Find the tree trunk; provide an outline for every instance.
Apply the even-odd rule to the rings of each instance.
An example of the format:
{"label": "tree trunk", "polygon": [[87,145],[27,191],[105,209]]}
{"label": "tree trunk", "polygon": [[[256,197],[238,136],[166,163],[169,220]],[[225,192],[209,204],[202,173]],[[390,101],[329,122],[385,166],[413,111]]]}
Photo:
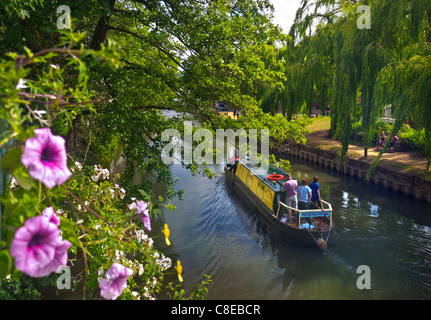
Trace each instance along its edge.
{"label": "tree trunk", "polygon": [[[101,46],[101,44],[105,41],[109,27],[109,16],[103,16],[101,17],[100,17],[97,23],[95,30],[93,34],[92,40],[90,45],[90,49],[96,50],[100,50]],[[111,11],[115,8],[114,7],[116,0],[109,0],[110,7]]]}

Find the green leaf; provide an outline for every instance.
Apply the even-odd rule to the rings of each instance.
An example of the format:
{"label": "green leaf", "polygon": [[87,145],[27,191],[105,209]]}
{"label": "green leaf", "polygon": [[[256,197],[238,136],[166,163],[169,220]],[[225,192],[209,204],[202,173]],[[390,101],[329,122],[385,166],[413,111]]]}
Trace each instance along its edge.
{"label": "green leaf", "polygon": [[77,247],[76,248],[80,247],[80,242],[76,233],[75,232],[75,227],[74,223],[67,219],[68,218],[60,217],[60,228],[63,232],[63,238],[71,242],[73,246]]}
{"label": "green leaf", "polygon": [[31,190],[33,186],[34,180],[35,179],[31,178],[28,171],[24,166],[20,164],[12,173],[21,187],[26,190]]}
{"label": "green leaf", "polygon": [[25,50],[29,58],[30,58],[34,55],[33,54],[29,48],[25,46],[24,45],[24,50]]}
{"label": "green leaf", "polygon": [[12,267],[12,258],[10,254],[7,250],[1,250],[0,253],[0,279],[4,279],[7,275],[11,273]]}
{"label": "green leaf", "polygon": [[14,148],[10,150],[3,156],[1,160],[1,164],[3,169],[4,170],[11,173],[15,171],[21,165],[21,161],[20,161],[22,153],[22,151],[23,150]]}

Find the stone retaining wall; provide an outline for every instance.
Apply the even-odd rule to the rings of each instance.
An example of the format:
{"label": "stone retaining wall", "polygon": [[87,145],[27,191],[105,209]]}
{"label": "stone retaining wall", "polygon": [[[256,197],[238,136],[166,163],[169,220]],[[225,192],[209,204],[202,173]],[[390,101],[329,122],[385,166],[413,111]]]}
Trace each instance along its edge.
{"label": "stone retaining wall", "polygon": [[[271,151],[279,158],[287,159],[292,156],[311,161],[320,165],[334,169],[342,173],[357,177],[363,181],[371,164],[363,160],[346,157],[345,162],[341,164],[340,156],[334,152],[329,150],[324,150],[308,145],[293,144],[287,147],[277,146]],[[431,180],[422,177],[414,173],[392,167],[378,165],[371,178],[371,182],[389,189],[409,195],[413,196],[417,199],[421,199],[426,201],[431,202]]]}

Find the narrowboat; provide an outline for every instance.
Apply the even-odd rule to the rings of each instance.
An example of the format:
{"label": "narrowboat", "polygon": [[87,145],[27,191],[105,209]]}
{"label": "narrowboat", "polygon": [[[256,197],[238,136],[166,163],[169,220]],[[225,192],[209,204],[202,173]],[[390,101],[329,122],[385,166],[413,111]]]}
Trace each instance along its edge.
{"label": "narrowboat", "polygon": [[[326,201],[322,200],[320,207],[310,204],[310,210],[300,210],[290,207],[285,204],[285,194],[282,190],[283,185],[287,180],[285,172],[279,168],[270,166],[268,171],[262,172],[262,169],[257,168],[247,161],[237,159],[233,159],[224,168],[227,185],[233,188],[235,192],[263,218],[269,227],[271,231],[275,232],[280,238],[292,244],[300,246],[317,246],[324,251],[328,245],[332,244],[335,232],[335,226],[332,218],[333,212],[331,204]],[[292,213],[293,221],[287,221],[286,218],[289,209]],[[236,160],[236,170],[230,170]],[[306,220],[311,221],[310,225]]]}

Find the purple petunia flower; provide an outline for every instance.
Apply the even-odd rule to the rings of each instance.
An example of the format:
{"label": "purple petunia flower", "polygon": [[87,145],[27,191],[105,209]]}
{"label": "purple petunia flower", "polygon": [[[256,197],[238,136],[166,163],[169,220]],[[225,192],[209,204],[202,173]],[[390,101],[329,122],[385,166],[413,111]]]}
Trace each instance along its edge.
{"label": "purple petunia flower", "polygon": [[17,230],[11,243],[10,250],[11,255],[15,260],[15,266],[22,272],[34,277],[43,277],[53,272],[57,272],[58,267],[66,265],[68,257],[67,252],[72,243],[62,239],[58,225],[49,218],[44,215],[40,215],[28,219],[21,228]]}
{"label": "purple petunia flower", "polygon": [[53,207],[47,207],[49,208],[45,208],[42,213],[44,216],[48,218],[49,222],[50,222],[58,226],[60,225],[60,220],[54,210]]}
{"label": "purple petunia flower", "polygon": [[45,184],[48,188],[63,184],[72,174],[67,165],[67,156],[65,146],[65,141],[62,137],[53,135],[51,132],[50,128],[34,129],[36,136],[28,139],[25,143],[24,149],[21,157],[21,161],[24,166],[28,167],[30,176],[35,179],[40,181]]}
{"label": "purple petunia flower", "polygon": [[129,277],[133,274],[133,270],[115,262],[105,273],[105,278],[100,279],[99,282],[100,293],[103,298],[109,300],[114,300],[118,298],[127,286],[127,281]]}
{"label": "purple petunia flower", "polygon": [[149,214],[149,210],[148,205],[146,202],[142,201],[139,201],[135,204],[137,204],[137,215],[138,213],[141,217],[145,227],[148,231],[151,231],[151,224]]}

